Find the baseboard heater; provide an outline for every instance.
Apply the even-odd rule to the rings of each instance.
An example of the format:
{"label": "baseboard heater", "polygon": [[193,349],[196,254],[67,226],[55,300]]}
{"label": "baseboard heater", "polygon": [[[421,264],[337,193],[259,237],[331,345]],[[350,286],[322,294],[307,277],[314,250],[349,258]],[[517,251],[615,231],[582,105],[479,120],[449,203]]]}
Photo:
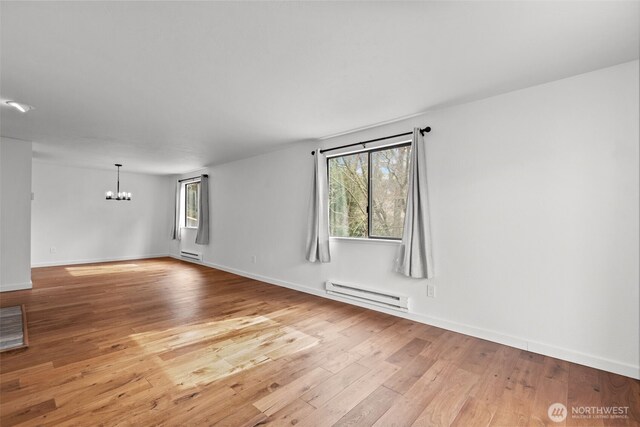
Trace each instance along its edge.
{"label": "baseboard heater", "polygon": [[358,285],[333,282],[328,280],[326,283],[326,292],[329,294],[364,302],[378,306],[401,311],[408,312],[408,297],[372,289],[365,288]]}
{"label": "baseboard heater", "polygon": [[180,253],[180,257],[195,260],[202,261],[202,255],[203,254],[190,251],[181,250]]}

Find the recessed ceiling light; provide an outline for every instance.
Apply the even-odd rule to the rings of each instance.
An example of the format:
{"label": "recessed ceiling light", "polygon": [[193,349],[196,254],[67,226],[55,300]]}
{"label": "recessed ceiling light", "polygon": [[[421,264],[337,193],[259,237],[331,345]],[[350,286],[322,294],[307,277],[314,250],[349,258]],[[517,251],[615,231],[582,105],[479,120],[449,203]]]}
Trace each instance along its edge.
{"label": "recessed ceiling light", "polygon": [[28,105],[19,103],[15,101],[7,101],[6,104],[14,108],[23,113],[25,113],[29,111],[34,109],[33,107]]}

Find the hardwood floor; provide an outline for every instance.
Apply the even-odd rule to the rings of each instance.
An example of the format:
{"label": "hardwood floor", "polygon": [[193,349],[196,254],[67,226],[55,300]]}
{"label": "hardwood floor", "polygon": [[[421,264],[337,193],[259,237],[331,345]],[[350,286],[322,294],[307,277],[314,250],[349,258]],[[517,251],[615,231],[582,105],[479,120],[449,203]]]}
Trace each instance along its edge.
{"label": "hardwood floor", "polygon": [[[1,306],[27,304],[30,348],[0,354],[0,425],[199,425],[394,426],[637,425],[640,420],[640,383],[636,380],[523,351],[368,310],[243,278],[232,274],[167,258],[149,260],[33,269],[34,290],[1,294]],[[551,422],[547,415],[548,406],[556,401],[568,406],[628,407],[628,419],[578,419],[570,416],[562,423]]]}

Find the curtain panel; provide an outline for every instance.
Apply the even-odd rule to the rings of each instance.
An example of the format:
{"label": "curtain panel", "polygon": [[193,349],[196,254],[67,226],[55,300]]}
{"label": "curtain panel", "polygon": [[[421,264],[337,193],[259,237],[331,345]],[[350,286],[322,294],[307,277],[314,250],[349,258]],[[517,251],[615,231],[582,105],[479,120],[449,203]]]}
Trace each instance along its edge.
{"label": "curtain panel", "polygon": [[195,243],[201,245],[209,245],[209,229],[210,228],[209,221],[209,178],[205,175],[201,175],[200,180],[200,192],[198,212],[198,225]]}
{"label": "curtain panel", "polygon": [[180,214],[181,186],[180,182],[178,180],[176,183],[174,214],[173,223],[171,236],[173,240],[181,240]]}
{"label": "curtain panel", "polygon": [[399,251],[398,262],[396,266],[396,272],[414,278],[430,278],[434,276],[431,242],[429,207],[427,185],[427,168],[424,150],[424,139],[419,128],[414,128],[411,149],[411,153],[407,200],[402,241]]}
{"label": "curtain panel", "polygon": [[328,263],[331,261],[329,245],[328,190],[327,158],[317,149],[314,158],[314,176],[310,217],[309,221],[308,240],[306,259],[311,262],[317,262]]}

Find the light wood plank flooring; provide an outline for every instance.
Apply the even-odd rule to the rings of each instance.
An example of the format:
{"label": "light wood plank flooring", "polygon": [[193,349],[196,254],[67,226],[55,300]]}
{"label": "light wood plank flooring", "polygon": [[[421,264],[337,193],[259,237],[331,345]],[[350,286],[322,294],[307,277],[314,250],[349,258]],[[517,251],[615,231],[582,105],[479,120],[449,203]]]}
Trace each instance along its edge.
{"label": "light wood plank flooring", "polygon": [[[34,290],[1,294],[1,306],[27,304],[30,348],[0,354],[0,425],[209,425],[232,426],[275,425],[318,426],[395,426],[636,425],[640,419],[640,383],[635,380],[375,312],[244,278],[236,275],[167,258],[147,260],[33,269]],[[577,419],[571,416],[561,423],[552,423],[546,414],[551,403],[579,406],[629,406],[628,419]]]}

